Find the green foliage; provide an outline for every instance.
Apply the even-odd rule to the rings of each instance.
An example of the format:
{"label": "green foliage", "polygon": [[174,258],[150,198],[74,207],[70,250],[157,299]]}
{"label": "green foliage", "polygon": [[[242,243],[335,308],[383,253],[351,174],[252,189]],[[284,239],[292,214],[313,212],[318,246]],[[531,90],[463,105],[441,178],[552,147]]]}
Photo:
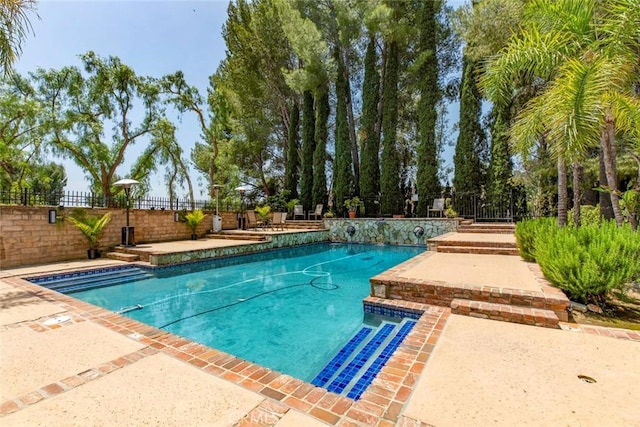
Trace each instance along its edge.
{"label": "green foliage", "polygon": [[509,137],[508,133],[509,125],[509,106],[505,107],[500,107],[494,106],[492,113],[491,140],[491,156],[487,176],[487,186],[489,197],[492,201],[497,202],[508,200],[512,189],[511,181],[513,165],[509,145]]}
{"label": "green foliage", "polygon": [[623,292],[628,284],[640,277],[640,240],[637,233],[631,230],[627,225],[618,228],[613,221],[607,221],[598,226],[594,225],[577,228],[566,227],[557,229],[550,239],[547,235],[536,240],[536,258],[546,278],[553,284],[569,294],[570,298],[583,302],[594,302],[600,305],[606,304],[607,292],[615,290]]}
{"label": "green foliage", "polygon": [[310,91],[303,92],[302,131],[302,156],[300,186],[301,186],[299,198],[302,205],[310,208],[312,204],[313,184],[313,158],[316,145],[315,136],[315,125],[314,98]]}
{"label": "green foliage", "polygon": [[298,199],[291,199],[286,203],[287,211],[291,214],[293,214],[295,205],[298,205],[302,202]]}
{"label": "green foliage", "polygon": [[453,208],[451,198],[446,198],[445,201],[445,209],[444,213],[447,218],[454,218],[458,216],[458,215],[457,211]]}
{"label": "green foliage", "polygon": [[484,132],[480,123],[481,111],[481,97],[476,83],[475,76],[477,66],[476,62],[465,56],[463,63],[462,83],[460,101],[460,113],[459,132],[455,148],[454,161],[455,174],[453,180],[453,185],[457,193],[468,193],[479,192],[484,183],[484,174],[481,160],[484,154],[486,142]]}
{"label": "green foliage", "polygon": [[272,210],[276,212],[285,212],[288,208],[288,202],[291,198],[291,194],[289,190],[282,190],[282,191],[275,194],[276,195],[269,196],[265,199],[264,204],[271,206]]}
{"label": "green foliage", "polygon": [[343,204],[350,212],[355,212],[359,210],[360,209],[364,208],[364,204],[359,197],[356,196],[349,199],[346,199]]}
{"label": "green foliage", "polygon": [[381,159],[381,214],[398,214],[402,212],[403,199],[400,190],[400,161],[397,147],[398,115],[399,48],[397,42],[392,42],[387,45],[388,53],[385,75],[383,99],[384,100],[382,126],[383,136],[383,149]]}
{"label": "green foliage", "polygon": [[202,210],[197,209],[192,211],[185,214],[184,218],[186,225],[192,230],[192,234],[196,234],[197,228],[202,221],[204,220],[205,216]]}
{"label": "green foliage", "polygon": [[362,146],[360,160],[360,193],[371,205],[366,208],[373,212],[373,200],[380,192],[380,161],[379,156],[380,144],[379,135],[376,131],[377,111],[379,96],[380,77],[376,67],[377,58],[376,51],[376,41],[374,34],[369,34],[364,66],[364,74],[362,102],[362,112],[360,134]]}
{"label": "green foliage", "polygon": [[290,119],[289,129],[287,143],[287,159],[285,173],[285,188],[293,198],[298,196],[298,186],[300,175],[300,165],[299,138],[298,138],[300,114],[298,104],[299,103],[295,102],[291,106],[289,115]]}
{"label": "green foliage", "polygon": [[326,149],[328,133],[327,129],[330,111],[328,87],[319,96],[317,103],[315,127],[315,140],[316,146],[313,155],[313,172],[312,203],[308,206],[304,206],[305,210],[311,210],[314,205],[321,204],[327,205],[327,197],[326,162]]}
{"label": "green foliage", "polygon": [[255,211],[262,220],[266,220],[268,219],[271,212],[271,206],[267,205],[263,205],[265,206],[256,206]]}
{"label": "green foliage", "polygon": [[[351,145],[349,137],[346,100],[348,96],[347,92],[348,90],[344,77],[344,68],[341,61],[338,60],[338,76],[335,83],[337,100],[336,105],[335,132],[335,145],[334,176],[333,185],[334,199],[338,204],[347,197],[352,196],[355,188],[353,169],[353,162],[351,150]],[[336,58],[340,55],[339,51],[336,51]]]}
{"label": "green foliage", "polygon": [[[586,226],[597,225],[601,224],[602,220],[600,213],[600,208],[598,205],[594,206],[590,205],[581,205],[580,209],[580,213],[581,221],[582,226]],[[568,226],[573,227],[575,226],[573,215],[573,208],[568,213]]]}
{"label": "green foliage", "polygon": [[418,104],[418,133],[419,143],[417,155],[418,159],[416,184],[419,192],[424,197],[419,197],[416,214],[421,217],[426,217],[428,213],[428,196],[440,193],[440,183],[438,177],[438,145],[436,139],[436,125],[438,117],[436,107],[441,97],[438,81],[437,32],[437,11],[439,4],[434,1],[425,1],[420,3],[419,18],[419,27],[420,31],[418,49],[421,53],[419,60],[421,66],[417,68],[419,83],[420,98]]}
{"label": "green foliage", "polygon": [[516,242],[520,255],[525,261],[532,262],[536,262],[536,254],[537,240],[539,237],[543,237],[551,235],[557,229],[556,220],[553,218],[542,217],[544,218],[525,219],[527,220],[519,221],[516,225],[515,232]]}
{"label": "green foliage", "polygon": [[89,245],[89,249],[98,249],[99,245],[99,239],[106,226],[111,221],[111,216],[108,212],[100,216],[93,215],[89,215],[85,209],[81,208],[75,208],[67,218],[68,221],[77,228],[84,235],[87,240]]}
{"label": "green foliage", "polygon": [[10,75],[12,71],[13,66],[20,56],[22,52],[23,43],[26,38],[33,30],[30,22],[29,15],[33,12],[38,18],[37,11],[37,4],[36,0],[3,0],[0,4],[0,73],[5,76]]}

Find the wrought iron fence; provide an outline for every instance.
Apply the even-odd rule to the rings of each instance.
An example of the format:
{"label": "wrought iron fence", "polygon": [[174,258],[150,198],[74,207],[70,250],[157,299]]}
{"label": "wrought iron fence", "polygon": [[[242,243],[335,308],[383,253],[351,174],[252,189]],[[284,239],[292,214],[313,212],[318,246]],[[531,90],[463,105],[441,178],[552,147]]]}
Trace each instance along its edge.
{"label": "wrought iron fence", "polygon": [[[34,192],[28,189],[18,191],[0,190],[0,204],[9,205],[32,206],[57,206],[74,207],[97,208],[101,207],[108,208],[126,208],[126,197],[123,193],[112,197],[107,197],[101,194],[90,192],[58,192],[46,193]],[[130,196],[130,209],[159,210],[190,210],[194,209],[215,210],[215,201],[206,200],[196,200],[192,203],[189,198],[176,198],[154,197],[150,196],[138,197]],[[222,201],[219,205],[220,210],[238,210],[241,202]]]}
{"label": "wrought iron fence", "polygon": [[434,206],[434,200],[439,199],[445,199],[445,215],[446,213],[446,208],[450,207],[458,217],[462,217],[474,220],[480,222],[515,222],[527,216],[527,210],[526,197],[524,192],[515,189],[511,191],[503,194],[495,195],[472,193],[447,193],[426,196],[428,199],[428,206]]}

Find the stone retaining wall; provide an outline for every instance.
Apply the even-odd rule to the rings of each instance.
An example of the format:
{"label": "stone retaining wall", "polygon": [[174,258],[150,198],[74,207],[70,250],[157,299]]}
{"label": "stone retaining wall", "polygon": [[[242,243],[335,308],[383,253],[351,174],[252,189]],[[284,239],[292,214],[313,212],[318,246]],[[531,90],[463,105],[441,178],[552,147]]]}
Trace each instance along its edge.
{"label": "stone retaining wall", "polygon": [[178,253],[174,253],[150,254],[149,259],[150,264],[158,266],[189,262],[208,259],[261,252],[279,248],[296,246],[314,243],[324,242],[328,241],[328,230],[314,230],[305,232],[293,233],[277,234],[270,236],[270,240],[262,242],[235,246],[214,248]]}
{"label": "stone retaining wall", "polygon": [[[456,230],[457,226],[457,220],[453,219],[427,218],[379,219],[325,219],[324,224],[329,230],[329,237],[332,241],[347,242],[370,243],[405,245],[427,245],[428,239]],[[349,234],[349,227],[353,227],[353,234]],[[419,226],[424,233],[421,236]]]}
{"label": "stone retaining wall", "polygon": [[[87,242],[79,230],[64,219],[72,208],[57,209],[58,223],[48,224],[49,207],[0,206],[0,269],[36,264],[87,258]],[[135,242],[140,243],[147,243],[186,239],[190,238],[191,230],[183,223],[174,221],[174,211],[164,210],[130,210],[130,225],[135,228]],[[101,239],[101,249],[106,250],[121,243],[121,229],[126,223],[126,212],[122,209],[86,209],[91,214],[100,215],[111,211],[111,221],[107,226]],[[237,217],[235,212],[221,212],[224,229],[232,229],[237,227]],[[208,212],[198,229],[198,234],[202,235],[212,227],[212,215]]]}

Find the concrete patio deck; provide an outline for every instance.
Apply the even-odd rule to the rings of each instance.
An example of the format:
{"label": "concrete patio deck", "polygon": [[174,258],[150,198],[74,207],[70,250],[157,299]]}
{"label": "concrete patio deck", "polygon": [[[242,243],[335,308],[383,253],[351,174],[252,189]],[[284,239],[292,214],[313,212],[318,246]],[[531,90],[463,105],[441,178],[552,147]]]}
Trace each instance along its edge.
{"label": "concrete patio deck", "polygon": [[[426,310],[419,323],[358,403],[311,385],[66,296],[21,280],[23,276],[125,263],[105,259],[63,263],[0,271],[0,424],[8,426],[67,425],[118,425],[209,426],[254,425],[276,426],[365,425],[386,426],[515,425],[640,425],[640,363],[640,332],[563,323],[560,331],[449,314],[451,309],[397,301],[397,304]],[[492,285],[516,282],[534,286],[515,256],[494,255],[434,254],[420,257],[403,273],[410,277],[438,276],[443,280],[469,281]],[[206,240],[207,245],[247,244],[239,241]],[[46,320],[69,315],[69,321],[46,326]],[[183,243],[171,242],[161,249],[179,248]],[[592,377],[597,383],[585,383],[577,375]],[[482,266],[473,259],[482,257]]]}

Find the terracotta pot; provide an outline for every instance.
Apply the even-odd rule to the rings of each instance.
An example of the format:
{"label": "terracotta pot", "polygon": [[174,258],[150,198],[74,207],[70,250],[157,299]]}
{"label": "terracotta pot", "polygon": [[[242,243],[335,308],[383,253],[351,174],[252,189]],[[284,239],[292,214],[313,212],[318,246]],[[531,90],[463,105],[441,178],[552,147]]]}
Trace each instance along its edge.
{"label": "terracotta pot", "polygon": [[356,218],[356,211],[349,211],[349,218]]}

